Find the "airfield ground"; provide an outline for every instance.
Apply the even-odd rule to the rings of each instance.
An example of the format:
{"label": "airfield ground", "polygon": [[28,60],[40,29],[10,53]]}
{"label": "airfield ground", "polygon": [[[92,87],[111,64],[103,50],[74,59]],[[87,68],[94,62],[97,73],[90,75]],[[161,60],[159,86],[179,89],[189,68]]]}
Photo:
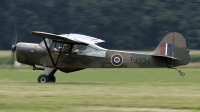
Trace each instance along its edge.
{"label": "airfield ground", "polygon": [[[178,68],[187,74],[182,78],[176,70],[164,68],[164,69],[123,69],[88,69],[68,74],[63,73],[59,71],[56,74],[57,82],[44,84],[37,83],[37,77],[44,72],[42,71],[33,71],[31,67],[24,66],[19,68],[14,66],[14,69],[10,70],[10,66],[0,65],[0,112],[20,112],[24,111],[29,112],[34,112],[38,111],[43,112],[103,112],[167,112],[200,112],[200,63],[192,63],[186,66],[180,67]],[[192,51],[192,60],[198,62],[200,55],[200,51]],[[0,56],[5,56],[1,59],[4,61],[6,57],[12,54],[8,51],[0,51]]]}
{"label": "airfield ground", "polygon": [[92,112],[127,112],[131,111],[136,112],[196,112],[200,111],[200,77],[198,68],[178,68],[186,73],[186,77],[182,77],[173,69],[94,69],[88,69],[68,74],[66,74],[59,72],[56,73],[57,81],[56,83],[51,83],[43,84],[37,83],[37,76],[44,71],[33,71],[29,69],[16,68],[12,70],[8,69],[0,69],[0,112],[19,112],[23,111],[30,112],[38,111],[45,112]]}

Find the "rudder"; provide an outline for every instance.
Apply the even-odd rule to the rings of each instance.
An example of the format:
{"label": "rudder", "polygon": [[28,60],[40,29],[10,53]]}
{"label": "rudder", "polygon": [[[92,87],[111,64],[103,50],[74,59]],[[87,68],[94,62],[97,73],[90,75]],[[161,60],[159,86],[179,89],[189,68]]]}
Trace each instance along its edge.
{"label": "rudder", "polygon": [[189,51],[187,47],[187,45],[185,39],[180,33],[174,32],[175,33],[170,33],[164,37],[164,38],[156,48],[153,52],[152,55],[155,56],[159,56],[164,57],[171,58],[173,62],[173,66],[185,65],[189,63],[190,62],[190,58]]}

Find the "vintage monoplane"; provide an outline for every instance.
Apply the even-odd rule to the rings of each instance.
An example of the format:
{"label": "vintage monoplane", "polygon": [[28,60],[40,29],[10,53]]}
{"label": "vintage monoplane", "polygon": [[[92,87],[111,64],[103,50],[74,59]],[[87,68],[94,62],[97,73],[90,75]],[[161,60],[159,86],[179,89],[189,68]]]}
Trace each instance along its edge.
{"label": "vintage monoplane", "polygon": [[[24,43],[20,42],[16,44],[16,42],[12,47],[12,51],[15,52],[16,50],[16,57],[18,62],[32,66],[34,70],[44,70],[44,74],[41,74],[38,78],[38,82],[42,83],[51,82],[57,81],[54,75],[57,70],[67,73],[78,71],[87,68],[165,68],[163,67],[169,68],[173,68],[177,66],[185,65],[189,63],[190,59],[189,50],[187,46],[186,42],[184,38],[181,34],[175,32],[167,34],[164,38],[158,45],[154,51],[148,54],[137,53],[129,51],[109,50],[101,47],[96,44],[105,41],[100,39],[80,34],[73,34],[75,33],[58,35],[55,34],[37,31],[33,31],[32,34],[40,37],[44,40],[40,44],[28,43]],[[180,71],[175,68],[179,72],[182,77],[186,74]],[[37,68],[36,65],[44,66],[42,68]]]}

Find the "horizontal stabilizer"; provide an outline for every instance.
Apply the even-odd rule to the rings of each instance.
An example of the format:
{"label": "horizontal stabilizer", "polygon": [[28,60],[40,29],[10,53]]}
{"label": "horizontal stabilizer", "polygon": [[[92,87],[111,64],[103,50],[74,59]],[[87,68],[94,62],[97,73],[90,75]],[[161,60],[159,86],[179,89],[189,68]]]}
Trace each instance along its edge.
{"label": "horizontal stabilizer", "polygon": [[177,60],[181,60],[178,58],[169,56],[163,55],[153,55],[151,56],[160,57],[164,57],[173,59]]}

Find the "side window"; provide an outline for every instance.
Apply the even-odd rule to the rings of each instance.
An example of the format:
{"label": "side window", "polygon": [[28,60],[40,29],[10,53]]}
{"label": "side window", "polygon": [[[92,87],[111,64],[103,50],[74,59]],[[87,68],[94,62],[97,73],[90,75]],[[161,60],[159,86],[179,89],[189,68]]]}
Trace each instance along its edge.
{"label": "side window", "polygon": [[61,49],[62,45],[62,43],[58,42],[54,42],[53,45],[54,50],[59,51]]}
{"label": "side window", "polygon": [[86,51],[84,50],[88,47],[85,45],[75,45],[74,50]]}
{"label": "side window", "polygon": [[[47,45],[49,48],[52,42],[52,40],[47,38],[45,40],[47,44]],[[45,49],[46,49],[46,47],[44,41],[43,41],[38,45],[41,47]]]}
{"label": "side window", "polygon": [[73,45],[69,44],[64,43],[64,44],[60,42],[54,41],[53,40],[52,48],[50,48],[54,51],[60,51],[62,48],[62,52],[69,52],[71,48],[71,46]]}

